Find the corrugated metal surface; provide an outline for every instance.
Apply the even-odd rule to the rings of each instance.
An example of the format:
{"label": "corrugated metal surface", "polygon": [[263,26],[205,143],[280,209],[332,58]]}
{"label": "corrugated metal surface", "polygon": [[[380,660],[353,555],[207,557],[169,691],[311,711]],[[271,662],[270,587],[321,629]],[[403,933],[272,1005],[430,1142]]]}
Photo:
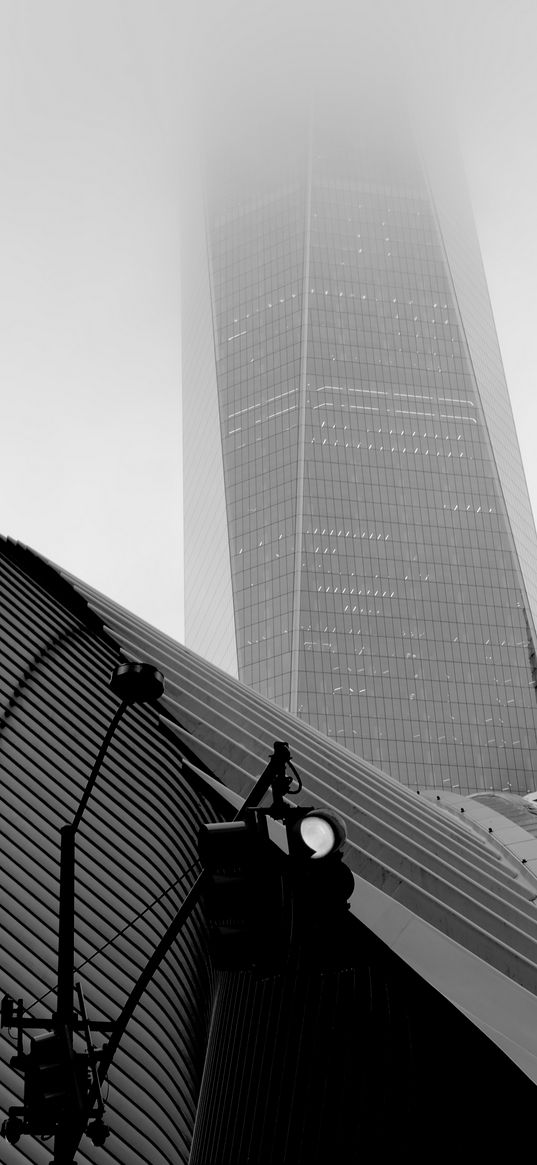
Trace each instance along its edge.
{"label": "corrugated metal surface", "polygon": [[[368,952],[361,951],[360,968],[313,974],[298,961],[283,975],[268,977],[222,973],[217,991],[207,1060],[190,1165],[282,1165],[287,1162],[359,1161],[374,1132],[377,1156],[384,1146],[383,1128],[398,1129],[399,1144],[407,1145],[400,1118],[413,1116],[410,1043],[410,1027],[385,975],[372,968]],[[386,1041],[390,1013],[390,1040]],[[392,1020],[398,1010],[397,1028]]]}
{"label": "corrugated metal surface", "polygon": [[[118,702],[108,687],[109,674],[119,658],[118,648],[76,593],[38,559],[5,542],[0,543],[0,827],[2,838],[2,867],[0,992],[22,997],[33,1016],[51,1012],[55,1003],[60,825],[71,820]],[[75,964],[80,970],[89,1012],[94,1019],[115,1019],[130,989],[197,874],[197,833],[200,822],[215,819],[214,809],[181,777],[181,757],[173,742],[160,730],[157,710],[146,706],[127,710],[110,745],[77,837],[77,904]],[[201,1070],[209,1008],[208,969],[204,954],[204,925],[196,911],[158,972],[129,1026],[109,1078],[107,1108],[112,1134],[106,1144],[107,1161],[178,1165],[188,1159]],[[5,1031],[0,1032],[0,1104],[3,1110],[21,1101],[21,1079],[8,1065],[14,1048]],[[15,1148],[2,1141],[2,1160],[48,1162],[52,1146],[24,1136]],[[103,1153],[84,1139],[78,1162],[103,1160]]]}
{"label": "corrugated metal surface", "polygon": [[349,863],[355,872],[532,993],[537,995],[537,880],[524,875],[524,867],[505,856],[485,839],[443,810],[441,803],[431,803],[292,717],[78,581],[72,580],[127,653],[158,662],[167,676],[166,695],[162,702],[184,729],[197,755],[229,786],[244,796],[264,765],[275,739],[287,739],[305,786],[301,801],[330,805],[346,819],[349,841]]}
{"label": "corrugated metal surface", "polygon": [[[277,740],[287,739],[305,784],[302,803],[333,806],[347,821],[349,865],[389,902],[395,902],[513,982],[537,994],[537,881],[451,810],[411,792],[85,586],[14,543],[0,543],[0,792],[3,865],[1,990],[34,1002],[33,1015],[55,1003],[59,826],[72,817],[116,704],[106,682],[120,654],[159,664],[167,677],[167,695],[155,707],[129,708],[112,742],[78,834],[77,960],[93,1018],[114,1018],[196,874],[198,825],[218,816],[193,774],[204,764],[238,796],[247,795]],[[476,1095],[482,1107],[497,1080],[510,1100],[532,1100],[532,1086],[486,1038],[353,918],[345,967],[313,974],[298,952],[297,973],[220,975],[214,983],[206,958],[202,917],[196,912],[162,966],[129,1027],[109,1077],[107,1161],[156,1165],[239,1165],[314,1160],[321,1144],[324,1158],[355,1160],[370,1137],[369,1153],[404,1148],[426,1145],[436,1133],[437,1074],[465,1048],[455,1078],[463,1096]],[[6,1066],[12,1049],[4,1031],[0,1037],[0,1101],[3,1108],[20,1101],[20,1078]],[[1,1145],[8,1165],[23,1159],[43,1165],[51,1149],[26,1136],[16,1147]],[[462,1127],[479,1149],[483,1135],[470,1112],[453,1131],[455,1145]],[[79,1163],[105,1158],[84,1141]],[[193,767],[182,772],[182,756],[191,750]]]}
{"label": "corrugated metal surface", "polygon": [[[114,736],[78,836],[77,960],[93,1018],[113,1018],[195,877],[197,826],[217,816],[189,770],[181,776],[181,752],[190,749],[195,765],[205,765],[236,794],[245,795],[263,769],[275,739],[287,739],[305,785],[302,802],[333,806],[347,821],[350,863],[357,875],[514,982],[537,995],[537,881],[442,806],[404,788],[79,582],[62,575],[24,547],[0,542],[0,788],[4,867],[2,910],[4,952],[0,989],[25,999],[35,1013],[55,1006],[59,826],[72,816],[117,703],[108,687],[108,676],[120,654],[159,664],[167,678],[166,694],[157,707],[129,709]],[[330,1121],[338,1120],[340,1158],[354,1160],[378,1120],[384,1120],[389,1141],[390,1115],[409,1116],[415,1066],[421,1082],[414,1109],[420,1122],[424,1102],[434,1115],[436,1093],[426,1084],[432,1059],[462,1046],[468,1062],[458,1067],[457,1081],[467,1095],[476,1070],[483,1102],[497,1078],[514,1098],[530,1087],[480,1033],[393,956],[362,927],[346,971],[314,978],[305,967],[292,977],[220,976],[208,1035],[212,998],[201,915],[195,914],[157,975],[130,1025],[109,1077],[107,1161],[174,1165],[188,1161],[206,1044],[209,1038],[192,1158],[194,1165],[235,1165],[248,1160],[279,1162],[311,1159],[323,1137],[325,1159],[330,1158]],[[11,1049],[5,1033],[0,1034],[0,1101],[4,1109],[20,1100],[20,1078],[6,1066]],[[25,1137],[15,1149],[3,1144],[5,1161],[45,1162],[51,1148]],[[78,1161],[103,1160],[103,1153],[84,1142]],[[362,1097],[355,1113],[351,1095],[340,1091],[352,1086]],[[324,1053],[332,1057],[330,1073],[322,1070]],[[304,1117],[313,1107],[319,1127]]]}

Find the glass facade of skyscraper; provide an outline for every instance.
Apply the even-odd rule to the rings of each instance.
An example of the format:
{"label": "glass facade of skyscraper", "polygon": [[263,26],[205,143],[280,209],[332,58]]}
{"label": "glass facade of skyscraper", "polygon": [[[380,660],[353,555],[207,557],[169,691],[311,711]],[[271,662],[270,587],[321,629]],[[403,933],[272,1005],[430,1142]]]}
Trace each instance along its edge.
{"label": "glass facade of skyscraper", "polygon": [[[537,759],[537,714],[531,613],[485,408],[492,386],[485,370],[480,384],[434,199],[414,143],[394,133],[384,145],[357,117],[336,134],[334,118],[315,112],[308,147],[287,170],[275,168],[271,180],[226,197],[209,192],[207,230],[211,266],[214,341],[239,678],[406,783],[460,789],[532,790]],[[526,521],[527,541],[535,548],[534,527]],[[504,383],[501,407],[510,414]]]}

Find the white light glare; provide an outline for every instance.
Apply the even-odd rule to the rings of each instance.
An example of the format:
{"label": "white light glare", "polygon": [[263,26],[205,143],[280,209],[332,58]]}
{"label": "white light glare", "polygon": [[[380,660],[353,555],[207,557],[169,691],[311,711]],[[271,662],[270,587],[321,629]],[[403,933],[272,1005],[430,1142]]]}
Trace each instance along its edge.
{"label": "white light glare", "polygon": [[336,833],[330,822],[323,818],[311,815],[303,819],[300,825],[300,831],[302,839],[307,846],[313,851],[312,855],[313,859],[326,856],[334,847],[336,843]]}

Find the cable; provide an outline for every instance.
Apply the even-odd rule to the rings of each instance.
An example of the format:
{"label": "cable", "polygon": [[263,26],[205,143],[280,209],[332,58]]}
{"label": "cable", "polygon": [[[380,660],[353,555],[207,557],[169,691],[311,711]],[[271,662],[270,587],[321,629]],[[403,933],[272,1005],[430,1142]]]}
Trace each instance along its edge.
{"label": "cable", "polygon": [[[133,918],[121,929],[117,932],[90,956],[84,960],[74,968],[75,974],[79,973],[82,968],[92,961],[126,932],[129,928],[133,926],[150,910],[155,906],[183,880],[193,871],[196,866],[200,864],[200,860],[198,857],[174,882],[167,887],[155,898],[138,914]],[[55,986],[50,988],[41,996],[36,998],[23,1009],[28,1012],[38,1004],[42,1002],[48,995],[56,990]]]}
{"label": "cable", "polygon": [[191,873],[195,866],[200,864],[199,858],[192,863],[192,865],[158,896],[153,900],[136,916],[97,950],[75,968],[75,973],[79,973],[80,969],[89,963],[103,951],[120,937],[132,926],[138,921],[151,909],[167,894],[172,890],[187,876]]}

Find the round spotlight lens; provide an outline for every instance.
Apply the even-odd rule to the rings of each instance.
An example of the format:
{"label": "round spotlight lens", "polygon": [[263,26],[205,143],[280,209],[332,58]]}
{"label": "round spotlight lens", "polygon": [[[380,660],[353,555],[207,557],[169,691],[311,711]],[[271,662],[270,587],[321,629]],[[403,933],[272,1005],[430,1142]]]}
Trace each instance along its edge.
{"label": "round spotlight lens", "polygon": [[303,841],[312,851],[312,859],[323,857],[332,851],[337,841],[336,832],[331,823],[322,817],[311,815],[302,820],[300,824],[300,833]]}

